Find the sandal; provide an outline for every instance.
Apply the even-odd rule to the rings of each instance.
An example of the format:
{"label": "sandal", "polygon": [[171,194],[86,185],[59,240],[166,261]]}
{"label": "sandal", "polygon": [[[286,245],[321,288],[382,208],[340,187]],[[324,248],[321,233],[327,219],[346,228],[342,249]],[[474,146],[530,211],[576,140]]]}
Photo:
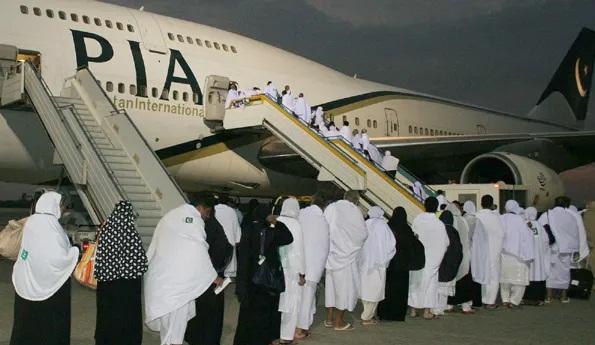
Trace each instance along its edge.
{"label": "sandal", "polygon": [[544,303],[546,304],[550,304],[554,301],[550,298],[546,298],[548,299],[545,299]]}
{"label": "sandal", "polygon": [[567,298],[562,298],[561,297],[560,302],[565,304],[570,302],[570,298],[566,297]]}
{"label": "sandal", "polygon": [[378,320],[374,319],[369,319],[371,320],[362,320],[362,325],[366,326],[370,325],[374,325],[378,324]]}
{"label": "sandal", "polygon": [[306,331],[305,333],[301,334],[295,334],[294,337],[295,340],[303,340],[309,337],[311,334],[310,332]]}
{"label": "sandal", "polygon": [[424,320],[429,320],[438,319],[438,316],[436,314],[430,313],[429,315],[431,316],[425,315],[423,317]]}
{"label": "sandal", "polygon": [[499,308],[499,305],[497,304],[489,304],[491,305],[486,305],[485,308],[489,310],[495,310]]}
{"label": "sandal", "polygon": [[334,330],[337,331],[349,331],[354,329],[353,325],[350,323],[346,323],[345,326],[341,327],[335,327]]}
{"label": "sandal", "polygon": [[327,320],[326,319],[323,323],[324,327],[327,328],[334,328],[334,323]]}

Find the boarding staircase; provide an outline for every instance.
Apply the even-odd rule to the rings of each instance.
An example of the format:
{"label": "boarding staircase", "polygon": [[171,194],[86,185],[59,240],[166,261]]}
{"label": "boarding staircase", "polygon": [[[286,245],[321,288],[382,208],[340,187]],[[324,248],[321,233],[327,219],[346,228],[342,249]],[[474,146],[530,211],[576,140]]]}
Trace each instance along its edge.
{"label": "boarding staircase", "polygon": [[[362,201],[366,208],[372,205],[380,206],[389,216],[395,207],[400,206],[405,207],[410,221],[424,209],[421,199],[411,189],[412,185],[420,180],[404,168],[400,166],[395,179],[391,178],[381,167],[366,158],[363,153],[355,149],[341,137],[326,138],[277,102],[266,95],[261,95],[250,98],[242,107],[226,110],[221,126],[226,130],[251,127],[264,127],[281,140],[319,171],[318,181],[331,181],[346,190],[357,190],[362,192]],[[430,196],[435,194],[430,188],[424,185],[424,194]]]}
{"label": "boarding staircase", "polygon": [[128,116],[126,112],[116,109],[88,68],[79,69],[74,76],[66,80],[60,96],[53,96],[34,66],[28,62],[14,64],[9,72],[0,77],[0,96],[0,106],[16,106],[20,103],[29,103],[35,109],[55,147],[56,163],[62,164],[94,223],[101,224],[109,215],[118,201],[127,200],[133,204],[137,214],[137,228],[145,244],[149,243],[159,219],[168,211],[186,202],[186,197]]}

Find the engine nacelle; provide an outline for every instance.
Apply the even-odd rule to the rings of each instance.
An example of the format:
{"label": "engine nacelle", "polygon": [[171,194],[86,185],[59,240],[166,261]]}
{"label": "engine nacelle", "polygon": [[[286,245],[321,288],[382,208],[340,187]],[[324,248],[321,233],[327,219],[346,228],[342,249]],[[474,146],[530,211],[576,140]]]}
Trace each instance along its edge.
{"label": "engine nacelle", "polygon": [[464,169],[461,176],[461,183],[493,183],[502,181],[507,184],[516,185],[522,185],[527,189],[526,206],[535,206],[540,212],[553,206],[554,200],[557,196],[564,195],[565,192],[563,184],[556,172],[541,163],[529,158],[505,152],[492,152],[478,156],[468,163]]}

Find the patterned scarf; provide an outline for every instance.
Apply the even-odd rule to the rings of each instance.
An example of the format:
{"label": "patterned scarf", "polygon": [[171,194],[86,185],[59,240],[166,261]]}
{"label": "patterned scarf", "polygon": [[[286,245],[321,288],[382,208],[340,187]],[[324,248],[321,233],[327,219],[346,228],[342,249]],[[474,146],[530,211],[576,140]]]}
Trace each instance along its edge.
{"label": "patterned scarf", "polygon": [[112,213],[107,220],[104,226],[100,229],[99,236],[99,240],[96,253],[95,268],[94,274],[98,281],[104,282],[120,279],[136,279],[141,277],[146,272],[148,267],[146,254],[141,242],[140,236],[136,229],[135,221],[136,217],[134,213],[132,204],[127,201],[120,201],[116,205]]}

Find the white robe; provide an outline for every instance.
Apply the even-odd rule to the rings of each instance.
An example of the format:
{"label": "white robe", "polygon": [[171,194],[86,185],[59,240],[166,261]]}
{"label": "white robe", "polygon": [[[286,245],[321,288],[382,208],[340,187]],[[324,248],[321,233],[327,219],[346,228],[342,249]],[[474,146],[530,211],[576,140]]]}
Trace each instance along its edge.
{"label": "white robe", "polygon": [[237,273],[237,256],[235,248],[241,239],[241,227],[235,210],[229,206],[224,204],[219,204],[215,206],[215,217],[223,228],[228,242],[234,247],[231,261],[225,269],[224,275],[227,277],[235,277]]}
{"label": "white robe", "polygon": [[448,204],[447,209],[453,214],[454,222],[454,226],[457,231],[458,232],[462,247],[463,257],[456,276],[455,280],[458,281],[469,273],[470,268],[471,248],[470,234],[468,222],[466,220],[461,214],[461,212],[457,206],[453,204]]}
{"label": "white robe", "polygon": [[558,289],[567,289],[570,282],[570,272],[572,255],[579,252],[580,244],[579,227],[575,217],[562,207],[557,207],[542,214],[538,221],[542,226],[549,225],[552,232],[555,238],[555,242],[551,249],[551,263],[550,272],[546,281],[546,287]]}
{"label": "white robe", "polygon": [[425,260],[425,265],[422,270],[410,272],[409,294],[408,299],[408,305],[414,308],[435,308],[439,306],[438,297],[438,290],[439,286],[438,275],[440,265],[447,248],[450,243],[444,225],[434,213],[422,213],[415,218],[412,229],[424,246]]}
{"label": "white robe", "polygon": [[376,206],[370,208],[368,213],[370,217],[366,222],[368,236],[363,246],[360,264],[361,282],[361,299],[370,302],[379,302],[385,299],[386,270],[391,260],[396,253],[396,241],[394,236],[384,217],[384,211],[380,208]]}
{"label": "white robe", "polygon": [[190,320],[195,314],[194,300],[203,294],[218,276],[210,260],[204,227],[204,223],[199,212],[192,205],[184,204],[170,211],[159,221],[152,238],[147,254],[149,266],[144,278],[144,293],[146,324],[152,331],[168,332],[160,326],[166,325],[175,315],[176,322],[183,322],[179,315],[180,308],[184,308],[185,321]]}
{"label": "white robe", "polygon": [[278,311],[282,312],[281,335],[281,339],[286,340],[292,340],[297,325],[300,301],[304,287],[299,285],[300,275],[305,275],[305,261],[303,237],[301,226],[298,220],[299,212],[299,204],[297,200],[293,198],[289,198],[284,201],[280,215],[276,220],[286,225],[293,237],[293,243],[278,248],[284,273],[285,281],[285,291],[280,294]]}
{"label": "white robe", "polygon": [[534,220],[530,220],[531,225],[531,229],[533,233],[534,259],[530,262],[529,271],[529,281],[545,281],[549,274],[551,262],[551,252],[548,235],[541,225],[533,219]]}
{"label": "white robe", "polygon": [[41,301],[46,300],[55,294],[70,277],[77,263],[79,251],[77,247],[72,247],[66,234],[58,220],[61,215],[60,207],[61,195],[55,192],[45,192],[37,202],[34,215],[30,216],[24,226],[21,245],[18,257],[13,267],[12,280],[16,293],[24,299],[31,301]]}
{"label": "white robe", "polygon": [[309,124],[311,120],[311,109],[304,97],[298,97],[295,102],[294,107],[294,113],[303,121]]}
{"label": "white robe", "polygon": [[227,109],[231,108],[232,102],[233,102],[238,99],[241,98],[241,93],[237,90],[230,89],[227,94],[225,105],[226,110]]}
{"label": "white robe", "polygon": [[501,216],[501,218],[504,227],[504,234],[501,267],[500,282],[506,284],[521,285],[525,286],[529,285],[529,261],[534,260],[533,243],[533,233],[527,225],[522,216],[512,213],[507,213]]}
{"label": "white robe", "polygon": [[590,250],[588,244],[585,225],[581,214],[574,210],[570,208],[566,209],[575,219],[577,223],[578,227],[579,245],[579,251],[578,249],[579,254],[577,262],[582,260],[589,256]]}
{"label": "white robe", "polygon": [[278,95],[278,91],[276,87],[271,83],[264,88],[264,93],[269,96],[275,101],[277,101]]}
{"label": "white robe", "polygon": [[382,168],[387,171],[394,171],[398,170],[399,160],[399,159],[389,154],[385,154],[382,160]]}
{"label": "white robe", "polygon": [[354,148],[358,150],[362,150],[362,146],[361,135],[359,134],[357,134],[352,137],[352,141],[351,143]]}
{"label": "white robe", "polygon": [[362,133],[361,136],[362,149],[366,151],[367,150],[369,149],[370,141],[369,137],[367,133]]}
{"label": "white robe", "polygon": [[340,136],[340,132],[338,131],[337,131],[336,127],[331,125],[328,130],[325,134],[326,137],[336,137]]}
{"label": "white robe", "polygon": [[471,264],[473,279],[476,282],[483,285],[499,283],[501,255],[503,243],[504,231],[503,226],[498,215],[494,214],[491,210],[483,209],[476,213],[476,224],[472,240],[471,259]]}
{"label": "white robe", "polygon": [[325,268],[326,263],[329,253],[330,240],[329,227],[322,210],[317,205],[312,205],[301,210],[299,216],[299,220],[303,234],[305,263],[305,270],[306,280],[316,283],[320,281]]}
{"label": "white robe", "polygon": [[314,114],[315,121],[315,125],[320,127],[324,125],[324,113],[322,107],[318,106]]}
{"label": "white robe", "polygon": [[327,307],[335,307],[341,310],[353,310],[357,302],[361,288],[360,283],[359,268],[357,262],[367,235],[366,225],[361,212],[357,206],[346,200],[340,200],[328,206],[324,211],[324,215],[329,225],[330,242],[329,253],[326,264],[326,296],[325,303]]}
{"label": "white robe", "polygon": [[340,130],[340,134],[347,142],[351,143],[352,141],[352,130],[349,126],[343,125]]}
{"label": "white robe", "polygon": [[294,110],[294,106],[295,102],[290,92],[289,92],[282,96],[282,104],[288,111],[293,112]]}

